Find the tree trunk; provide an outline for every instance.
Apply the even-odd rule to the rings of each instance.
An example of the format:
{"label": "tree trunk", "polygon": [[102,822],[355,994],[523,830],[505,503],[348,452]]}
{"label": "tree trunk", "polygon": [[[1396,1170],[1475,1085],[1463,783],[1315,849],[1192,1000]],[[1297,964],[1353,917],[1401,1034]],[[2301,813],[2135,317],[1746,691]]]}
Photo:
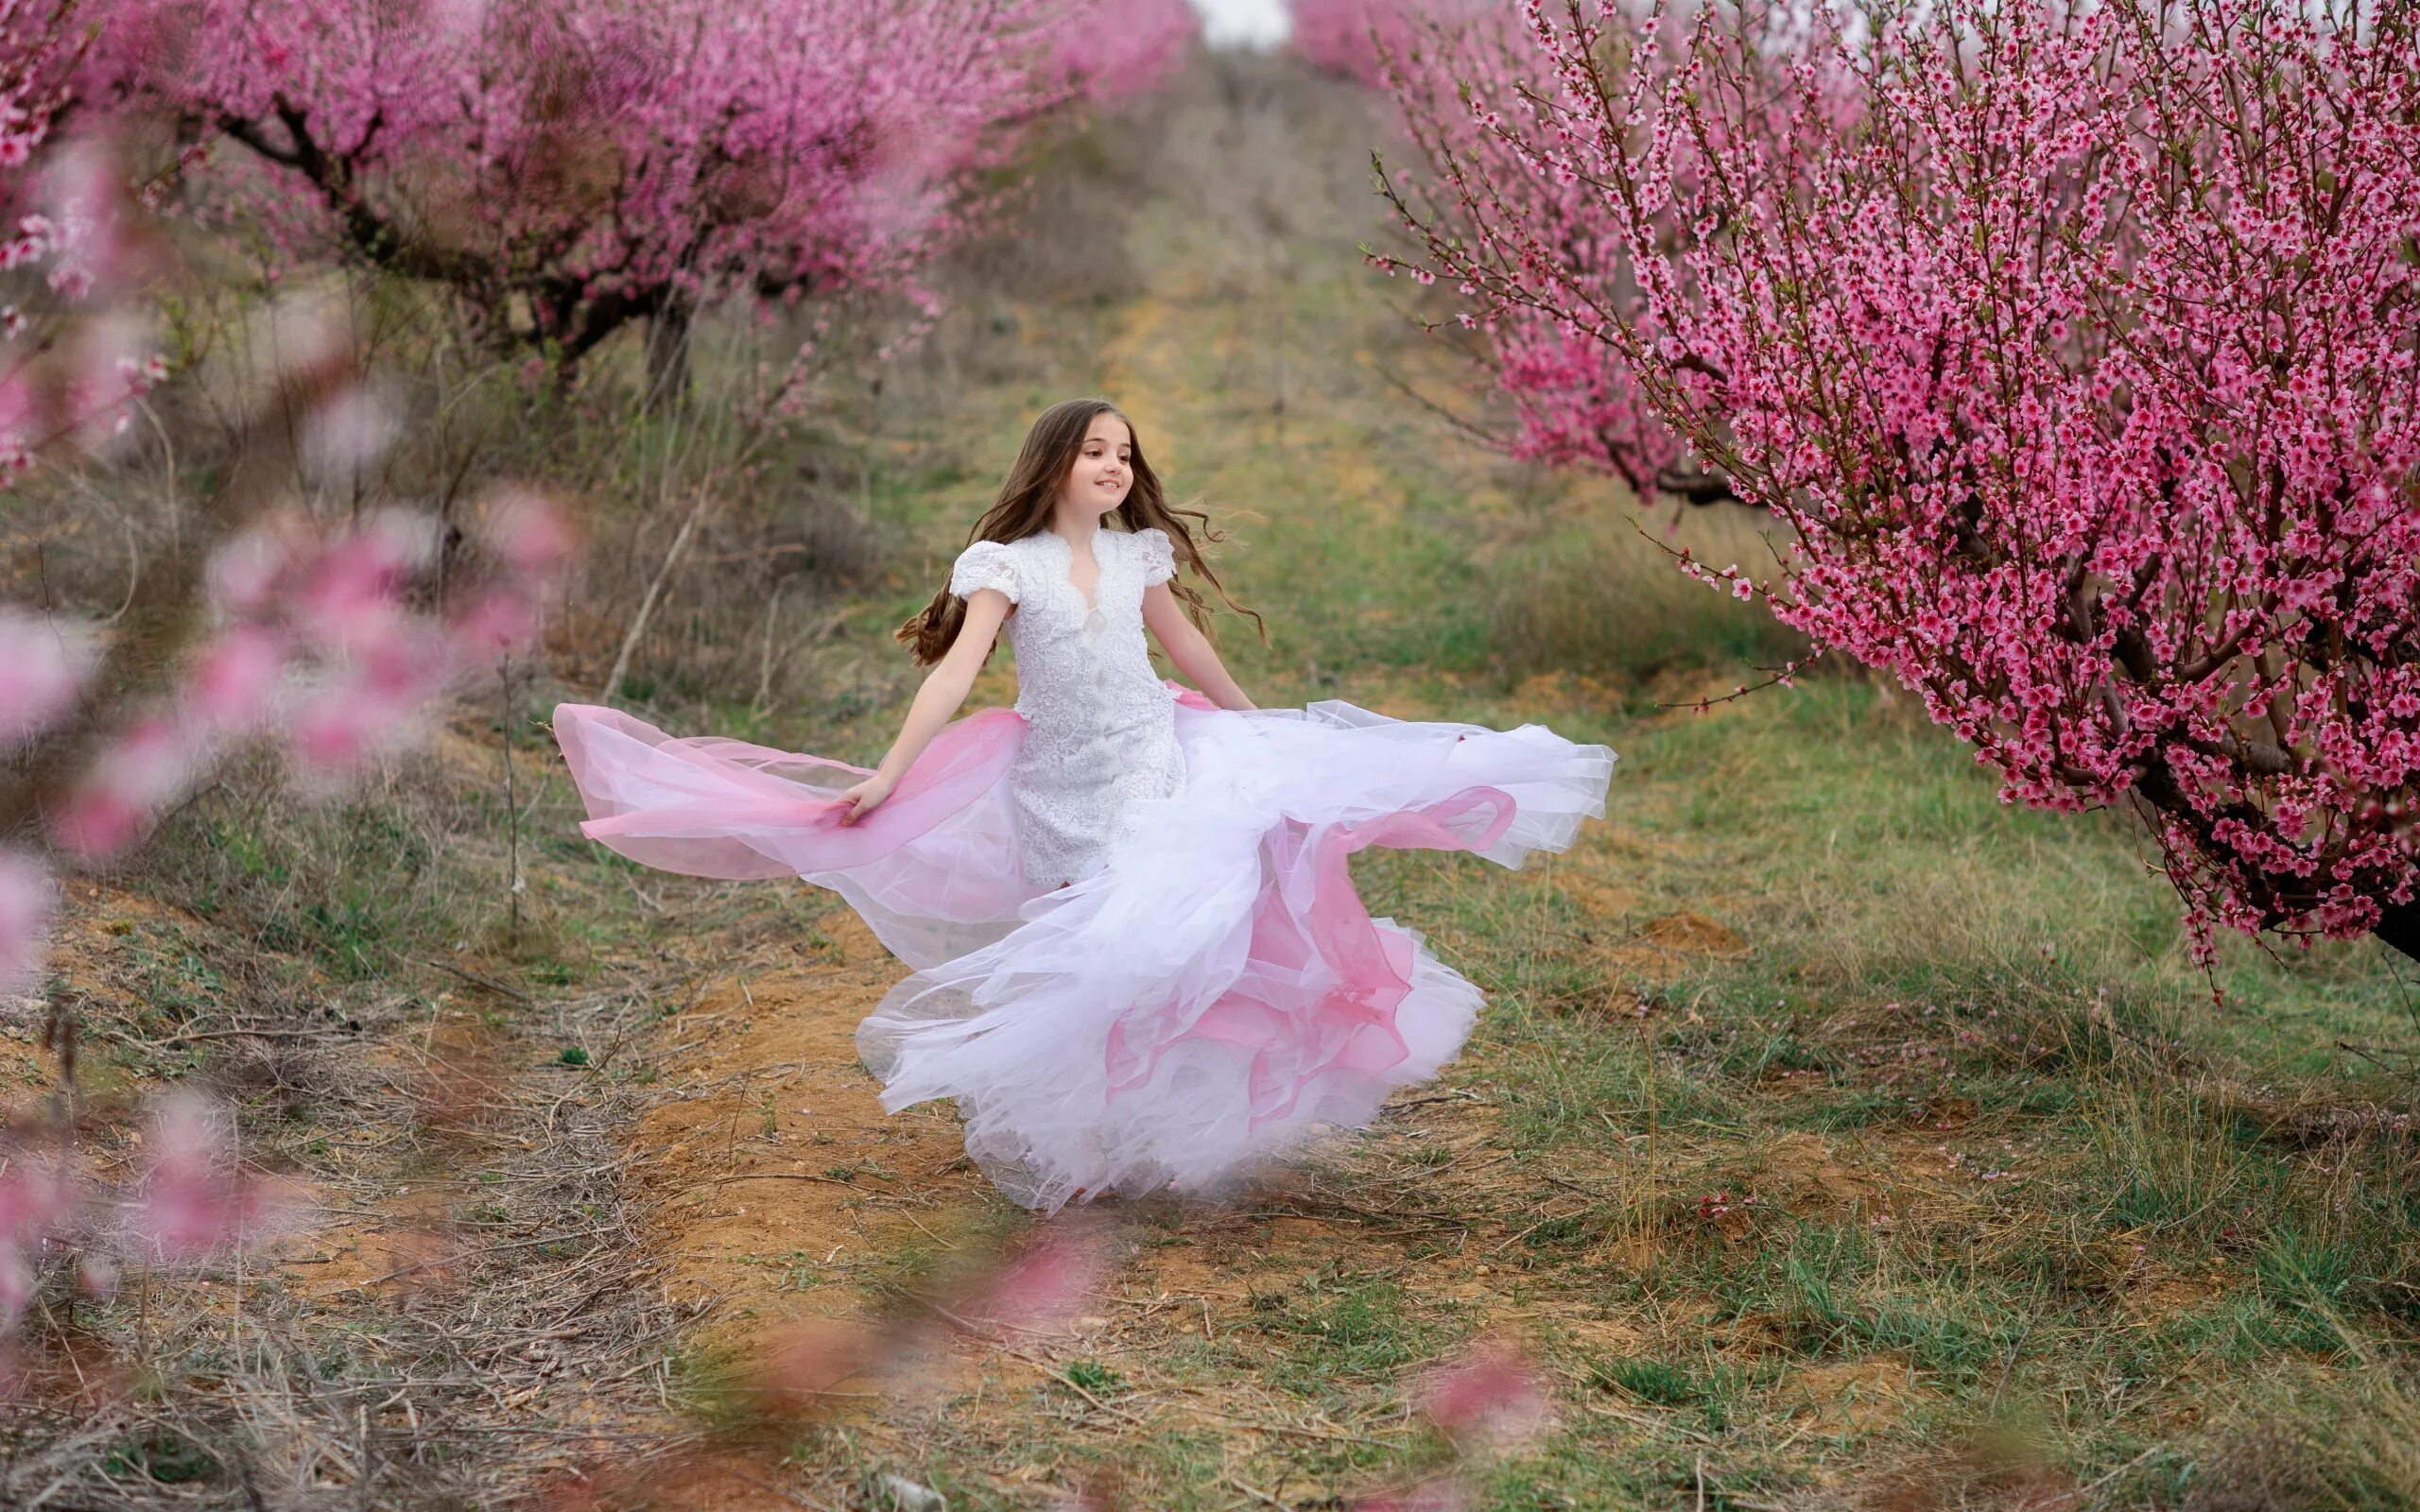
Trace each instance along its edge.
{"label": "tree trunk", "polygon": [[2374,931],[2374,936],[2385,944],[2409,957],[2420,960],[2420,902],[2398,906],[2388,905],[2383,908],[2380,921]]}
{"label": "tree trunk", "polygon": [[686,407],[691,393],[690,351],[695,309],[680,299],[669,299],[648,318],[646,347],[648,392],[646,402],[649,408],[661,404],[673,408]]}

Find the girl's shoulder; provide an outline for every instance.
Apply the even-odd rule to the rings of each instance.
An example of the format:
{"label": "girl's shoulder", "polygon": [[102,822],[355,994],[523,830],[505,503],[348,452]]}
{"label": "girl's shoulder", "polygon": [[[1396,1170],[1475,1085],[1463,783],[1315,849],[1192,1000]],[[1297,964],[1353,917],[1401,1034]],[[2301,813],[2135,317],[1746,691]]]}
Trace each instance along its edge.
{"label": "girl's shoulder", "polygon": [[953,563],[949,586],[950,593],[963,598],[985,587],[1001,591],[1013,604],[1022,600],[1024,576],[1021,567],[1022,553],[1015,542],[976,541],[963,549]]}
{"label": "girl's shoulder", "polygon": [[1130,532],[1128,549],[1144,569],[1146,584],[1160,582],[1173,576],[1175,573],[1173,544],[1166,532],[1158,527],[1145,526]]}

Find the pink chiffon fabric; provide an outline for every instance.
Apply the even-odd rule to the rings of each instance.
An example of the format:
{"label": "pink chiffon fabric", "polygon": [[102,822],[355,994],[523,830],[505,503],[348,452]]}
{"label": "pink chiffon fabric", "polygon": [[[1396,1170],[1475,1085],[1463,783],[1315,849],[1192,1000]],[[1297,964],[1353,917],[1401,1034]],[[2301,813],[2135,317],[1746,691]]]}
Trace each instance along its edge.
{"label": "pink chiffon fabric", "polygon": [[912,971],[860,1024],[856,1041],[889,1110],[946,1097],[964,1116],[968,1153],[1011,1200],[1045,1211],[1109,1191],[1216,1193],[1319,1130],[1363,1125],[1394,1089],[1429,1078],[1461,1049],[1482,1000],[1476,987],[1433,957],[1416,930],[1368,914],[1350,876],[1350,857],[1370,846],[1469,851],[1506,867],[1569,844],[1582,819],[1599,816],[1615,754],[1545,730],[1395,720],[1336,699],[1296,709],[1229,712],[1170,683],[1188,780],[1176,796],[1144,801],[1132,833],[1068,886],[1045,891],[1021,876],[1004,778],[1025,730],[1012,710],[985,709],[942,730],[885,802],[848,828],[838,825],[838,795],[867,773],[842,763],[715,738],[675,739],[623,713],[581,704],[558,707],[555,729],[591,816],[581,831],[635,861],[690,874],[741,879],[794,875],[838,891]]}
{"label": "pink chiffon fabric", "polygon": [[1026,722],[1011,709],[983,709],[938,732],[887,800],[850,825],[841,826],[839,795],[872,773],[849,764],[720,737],[674,737],[625,713],[593,705],[562,704],[555,710],[554,730],[590,816],[580,831],[631,860],[672,872],[738,880],[799,876],[841,893],[893,953],[912,966],[935,964],[1003,934],[1037,892],[1019,874],[1013,825],[1002,780],[1023,739]]}

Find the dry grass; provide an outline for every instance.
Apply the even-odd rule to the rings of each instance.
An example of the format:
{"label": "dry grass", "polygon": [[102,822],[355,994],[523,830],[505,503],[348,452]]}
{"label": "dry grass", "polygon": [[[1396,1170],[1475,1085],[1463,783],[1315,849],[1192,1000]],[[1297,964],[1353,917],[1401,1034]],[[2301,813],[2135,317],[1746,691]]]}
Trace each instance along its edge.
{"label": "dry grass", "polygon": [[[641,1035],[678,971],[636,963],[599,972],[579,991],[545,991],[530,961],[463,953],[388,934],[375,971],[330,971],[344,952],[289,954],[262,948],[258,922],[285,910],[275,898],[227,898],[217,920],[102,884],[78,883],[56,947],[54,1004],[80,1024],[79,1144],[100,1172],[135,1164],[140,1113],[161,1088],[198,1082],[231,1099],[240,1113],[244,1163],[299,1203],[288,1236],[205,1267],[132,1270],[106,1302],[76,1295],[72,1255],[53,1266],[11,1349],[22,1378],[0,1469],[0,1500],[13,1506],[318,1505],[338,1492],[366,1506],[485,1503],[546,1467],[593,1458],[602,1444],[662,1443],[693,1435],[663,1419],[670,1346],[697,1311],[664,1293],[623,1180],[625,1130],[645,1098]],[[308,827],[253,837],[267,863],[312,854]],[[143,879],[172,893],[198,874],[172,868]]]}

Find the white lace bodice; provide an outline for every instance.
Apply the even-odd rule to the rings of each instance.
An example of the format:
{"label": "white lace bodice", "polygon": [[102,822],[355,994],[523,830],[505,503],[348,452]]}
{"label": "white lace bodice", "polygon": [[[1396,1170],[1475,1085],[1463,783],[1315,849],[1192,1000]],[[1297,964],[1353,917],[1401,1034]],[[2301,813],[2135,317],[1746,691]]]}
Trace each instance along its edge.
{"label": "white lace bodice", "polygon": [[1011,542],[977,541],[968,546],[954,563],[949,591],[963,597],[985,587],[1000,590],[1016,606],[1006,623],[1020,682],[1015,707],[1028,722],[1025,743],[1008,776],[1020,824],[1020,847],[1028,882],[1047,886],[1076,878],[1124,833],[1123,822],[1133,801],[1171,795],[1184,785],[1184,763],[1174,731],[1174,696],[1150,662],[1141,616],[1144,589],[1174,576],[1173,551],[1166,534],[1156,528],[1131,532],[1100,527],[1091,542],[1099,576],[1090,603],[1069,578],[1072,547],[1049,528]]}

